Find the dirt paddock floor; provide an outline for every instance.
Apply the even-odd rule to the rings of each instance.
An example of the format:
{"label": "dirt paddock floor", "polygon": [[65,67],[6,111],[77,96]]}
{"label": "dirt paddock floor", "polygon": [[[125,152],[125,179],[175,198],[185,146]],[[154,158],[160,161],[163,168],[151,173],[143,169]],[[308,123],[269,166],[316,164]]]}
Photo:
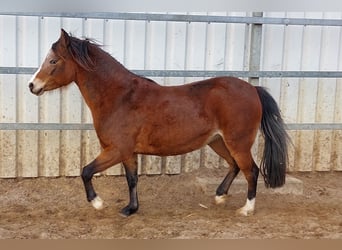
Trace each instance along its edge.
{"label": "dirt paddock floor", "polygon": [[126,205],[128,198],[128,190],[125,177],[118,176],[103,176],[94,178],[94,185],[98,193],[105,202],[105,208],[100,211],[95,211],[86,200],[81,178],[0,179],[0,238],[25,239],[73,239],[84,238],[129,239],[133,238],[142,239],[153,239],[188,238],[193,239],[206,238],[221,238],[228,239],[245,238],[260,239],[298,238],[302,239],[311,238],[316,238],[342,239],[342,172],[324,173],[292,173],[291,175],[303,181],[304,189],[303,195],[257,193],[256,210],[255,215],[248,217],[235,216],[235,210],[245,204],[246,194],[238,193],[229,195],[227,203],[219,206],[214,204],[214,194],[210,196],[205,194],[196,181],[196,177],[224,177],[226,170],[209,170],[203,168],[195,172],[171,176],[140,176],[138,189],[141,206],[138,213],[128,218],[124,218],[119,215],[119,210]]}

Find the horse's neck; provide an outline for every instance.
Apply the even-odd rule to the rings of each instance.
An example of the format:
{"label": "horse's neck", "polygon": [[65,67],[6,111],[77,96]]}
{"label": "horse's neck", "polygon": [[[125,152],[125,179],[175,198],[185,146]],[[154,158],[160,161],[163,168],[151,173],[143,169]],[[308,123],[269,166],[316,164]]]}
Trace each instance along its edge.
{"label": "horse's neck", "polygon": [[77,78],[76,83],[80,90],[82,95],[93,114],[93,115],[102,111],[98,109],[108,108],[107,104],[108,105],[114,105],[115,100],[119,100],[121,95],[125,92],[127,88],[130,88],[130,83],[129,79],[134,75],[130,72],[114,59],[106,62],[102,60],[98,61],[98,65],[94,71],[87,72],[81,69],[77,73]]}

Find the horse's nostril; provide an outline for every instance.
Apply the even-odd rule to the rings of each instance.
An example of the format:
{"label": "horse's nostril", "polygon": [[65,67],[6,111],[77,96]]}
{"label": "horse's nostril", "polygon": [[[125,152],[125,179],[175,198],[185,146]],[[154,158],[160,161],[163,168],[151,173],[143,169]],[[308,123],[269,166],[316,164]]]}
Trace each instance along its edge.
{"label": "horse's nostril", "polygon": [[32,90],[34,86],[32,82],[30,83],[29,84],[29,89]]}

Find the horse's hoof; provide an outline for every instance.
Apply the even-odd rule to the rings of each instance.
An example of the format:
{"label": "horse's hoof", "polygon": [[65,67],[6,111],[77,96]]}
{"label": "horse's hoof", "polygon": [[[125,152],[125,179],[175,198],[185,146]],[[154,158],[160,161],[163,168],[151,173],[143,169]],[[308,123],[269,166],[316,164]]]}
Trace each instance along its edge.
{"label": "horse's hoof", "polygon": [[132,208],[128,206],[127,206],[121,210],[120,213],[121,216],[126,218],[127,217],[135,213],[137,213],[135,212],[139,209],[137,208]]}
{"label": "horse's hoof", "polygon": [[247,199],[245,206],[244,206],[236,211],[236,212],[238,215],[247,216],[252,215],[254,214],[255,202],[255,198],[251,200]]}
{"label": "horse's hoof", "polygon": [[215,202],[217,205],[222,204],[226,202],[226,199],[227,195],[225,195],[217,196],[219,195],[215,196]]}
{"label": "horse's hoof", "polygon": [[92,206],[97,210],[99,210],[103,209],[104,205],[103,207],[103,200],[98,196],[96,196],[91,202]]}
{"label": "horse's hoof", "polygon": [[236,214],[242,216],[250,216],[254,214],[254,210],[247,210],[243,208],[239,208],[241,209],[236,210]]}

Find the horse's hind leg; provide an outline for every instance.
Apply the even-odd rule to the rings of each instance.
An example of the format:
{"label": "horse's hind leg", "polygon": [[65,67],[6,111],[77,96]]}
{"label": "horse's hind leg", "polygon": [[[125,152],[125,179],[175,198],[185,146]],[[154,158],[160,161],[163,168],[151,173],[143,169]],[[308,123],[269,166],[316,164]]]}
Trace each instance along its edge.
{"label": "horse's hind leg", "polygon": [[243,172],[248,183],[248,187],[247,198],[246,204],[241,208],[237,210],[238,214],[246,216],[254,213],[255,204],[255,200],[257,187],[257,182],[259,173],[259,169],[253,159],[250,151],[246,153],[240,153],[236,155],[234,155],[234,158],[242,172]]}
{"label": "horse's hind leg", "polygon": [[219,138],[212,142],[208,144],[217,154],[226,160],[229,165],[229,169],[227,175],[219,186],[216,191],[216,195],[215,200],[217,204],[220,204],[224,202],[227,194],[232,183],[235,178],[238,174],[240,170],[235,161],[232,157],[223,140],[221,136]]}

